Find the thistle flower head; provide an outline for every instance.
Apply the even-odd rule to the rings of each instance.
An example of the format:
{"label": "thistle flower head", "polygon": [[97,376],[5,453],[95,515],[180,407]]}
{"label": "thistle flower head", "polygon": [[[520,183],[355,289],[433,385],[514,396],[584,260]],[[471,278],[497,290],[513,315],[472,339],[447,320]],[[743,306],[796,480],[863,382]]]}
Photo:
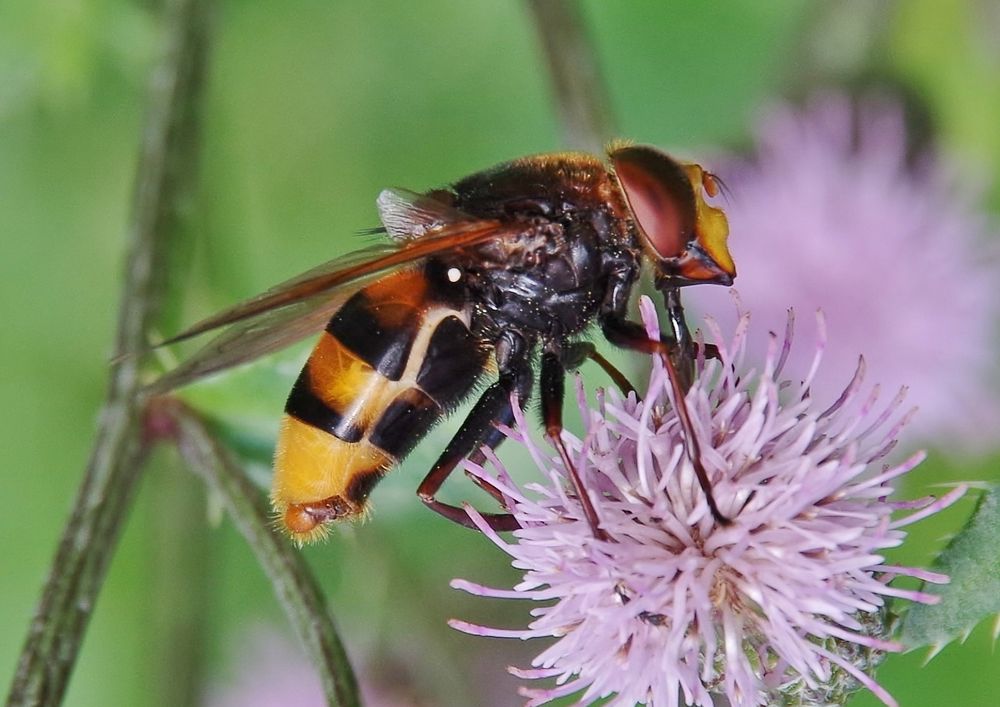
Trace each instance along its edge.
{"label": "thistle flower head", "polygon": [[[996,364],[1000,303],[995,291],[1000,274],[995,225],[991,225],[979,205],[984,189],[972,172],[930,148],[913,150],[903,109],[889,98],[855,101],[841,94],[817,95],[803,107],[779,106],[769,111],[756,129],[752,157],[718,167],[734,195],[726,209],[732,231],[731,245],[740,273],[737,283],[742,299],[760,322],[779,322],[790,305],[801,313],[824,309],[832,338],[823,363],[827,374],[814,382],[814,395],[836,395],[835,386],[851,373],[859,354],[864,353],[872,379],[892,388],[910,385],[909,401],[922,409],[910,430],[914,438],[973,452],[997,446],[993,431],[1000,422],[1000,372]],[[730,309],[723,293],[702,287],[688,299],[711,313]],[[751,334],[750,351],[759,357],[767,345],[766,329]]]}
{"label": "thistle flower head", "polygon": [[[732,523],[726,527],[714,521],[688,458],[663,366],[656,360],[642,401],[599,394],[596,410],[579,394],[586,432],[583,439],[564,439],[609,539],[595,539],[557,455],[541,448],[526,433],[523,418],[509,434],[529,449],[545,479],[519,488],[493,456],[487,469],[473,466],[469,469],[501,490],[522,527],[509,543],[490,530],[476,510],[468,509],[480,528],[524,570],[523,580],[512,590],[495,589],[456,579],[452,586],[484,596],[526,599],[537,602],[528,628],[505,630],[452,621],[459,630],[486,636],[556,639],[520,675],[527,679],[555,678],[555,687],[523,689],[531,706],[579,692],[583,705],[613,694],[613,705],[712,705],[712,694],[722,694],[734,705],[826,703],[864,684],[889,705],[893,700],[867,673],[882,653],[901,649],[886,637],[885,606],[889,596],[931,603],[931,595],[890,586],[890,580],[899,574],[942,583],[945,577],[917,569],[887,565],[881,552],[904,541],[904,526],[951,503],[964,491],[960,488],[937,500],[891,502],[892,483],[922,461],[918,454],[897,465],[882,465],[906,417],[901,395],[882,405],[876,390],[862,394],[864,364],[836,402],[819,405],[810,395],[824,342],[820,341],[804,380],[787,380],[781,376],[791,345],[791,325],[782,341],[774,336],[760,370],[749,369],[743,360],[749,319],[744,315],[730,341],[710,322],[711,343],[718,345],[722,360],[699,361],[699,375],[685,398],[715,499]],[[647,299],[641,305],[650,337],[658,338],[655,310]],[[912,511],[908,517],[892,519],[902,508]]]}

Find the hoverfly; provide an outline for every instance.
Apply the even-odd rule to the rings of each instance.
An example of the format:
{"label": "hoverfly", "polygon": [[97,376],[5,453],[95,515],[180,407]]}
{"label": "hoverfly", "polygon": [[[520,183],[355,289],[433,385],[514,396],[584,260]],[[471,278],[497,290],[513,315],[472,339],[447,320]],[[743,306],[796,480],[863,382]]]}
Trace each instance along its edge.
{"label": "hoverfly", "polygon": [[[225,332],[150,387],[157,394],[276,350],[326,327],[288,397],[276,450],[271,504],[289,534],[300,542],[323,536],[330,521],[362,515],[373,487],[443,417],[469,395],[492,362],[499,376],[482,391],[465,420],[418,488],[418,495],[429,508],[460,524],[473,527],[464,510],[436,499],[436,492],[461,461],[504,439],[497,424],[512,424],[511,394],[522,404],[529,398],[537,367],[544,430],[565,463],[594,534],[603,538],[593,506],[561,440],[565,371],[590,358],[602,366],[624,390],[630,385],[581,335],[595,322],[609,341],[617,346],[663,356],[670,374],[688,451],[716,520],[727,522],[716,507],[682,400],[693,375],[693,350],[677,288],[694,283],[731,284],[736,270],[727,247],[728,225],[724,212],[705,201],[718,193],[718,179],[696,164],[681,163],[652,147],[620,145],[610,148],[607,163],[589,154],[555,153],[517,159],[464,178],[449,187],[420,194],[395,189],[383,191],[376,201],[388,242],[327,263],[203,321],[162,343],[171,344],[226,326]],[[663,292],[673,334],[651,342],[640,325],[626,317],[629,298],[644,263],[651,265],[656,288]],[[497,513],[484,516],[498,530],[517,528],[513,515]]]}

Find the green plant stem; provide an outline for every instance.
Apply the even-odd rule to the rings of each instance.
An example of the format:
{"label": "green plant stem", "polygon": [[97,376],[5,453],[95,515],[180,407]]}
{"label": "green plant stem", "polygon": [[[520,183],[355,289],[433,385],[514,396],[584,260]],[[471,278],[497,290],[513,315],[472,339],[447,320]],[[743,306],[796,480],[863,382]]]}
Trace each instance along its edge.
{"label": "green plant stem", "polygon": [[601,153],[607,141],[614,136],[614,119],[605,83],[602,79],[596,50],[588,33],[579,3],[575,0],[528,0],[527,4],[543,49],[552,87],[564,144],[569,148]]}
{"label": "green plant stem", "polygon": [[185,461],[222,499],[227,512],[256,555],[258,561],[264,569],[290,621],[318,669],[329,705],[356,707],[360,704],[355,681],[347,656],[326,606],[325,599],[308,569],[302,556],[288,541],[274,532],[268,510],[257,487],[253,485],[239,466],[235,464],[199,418],[191,411],[178,405],[175,415],[177,445]]}
{"label": "green plant stem", "polygon": [[217,563],[213,562],[214,543],[209,541],[211,530],[207,519],[205,486],[198,478],[173,464],[151,463],[143,494],[156,499],[154,517],[150,519],[153,531],[152,541],[157,553],[152,567],[153,583],[148,596],[154,613],[149,627],[155,637],[155,684],[159,685],[156,696],[151,696],[148,707],[182,707],[199,705],[202,697],[205,660],[211,627],[210,620],[212,588]]}
{"label": "green plant stem", "polygon": [[139,366],[137,359],[119,356],[143,348],[146,332],[158,312],[162,291],[162,279],[179,193],[195,159],[194,120],[203,71],[207,34],[204,1],[178,0],[170,4],[166,23],[167,51],[153,77],[149,109],[143,137],[128,233],[129,245],[115,347],[119,358],[113,368],[96,440],[24,645],[7,702],[8,707],[56,705],[62,701],[86,629],[138,481],[149,448],[142,435]]}

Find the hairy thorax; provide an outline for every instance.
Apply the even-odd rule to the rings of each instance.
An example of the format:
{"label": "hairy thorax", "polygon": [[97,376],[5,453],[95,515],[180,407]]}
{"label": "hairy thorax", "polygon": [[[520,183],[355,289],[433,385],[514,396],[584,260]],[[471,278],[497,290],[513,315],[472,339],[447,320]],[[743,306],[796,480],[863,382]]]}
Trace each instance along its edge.
{"label": "hairy thorax", "polygon": [[515,234],[481,246],[464,264],[478,306],[477,319],[481,328],[501,331],[512,328],[533,338],[554,339],[579,333],[594,320],[605,298],[610,268],[633,250],[620,202],[612,196],[614,190],[610,175],[600,162],[591,157],[571,154],[524,159],[466,179],[452,187],[456,207],[481,218],[495,218],[514,228]]}

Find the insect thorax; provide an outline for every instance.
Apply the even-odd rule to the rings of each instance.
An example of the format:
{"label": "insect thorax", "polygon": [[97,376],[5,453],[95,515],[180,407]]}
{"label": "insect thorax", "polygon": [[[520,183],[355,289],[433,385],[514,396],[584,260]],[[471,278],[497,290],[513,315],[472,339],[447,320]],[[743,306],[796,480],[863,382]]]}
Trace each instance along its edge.
{"label": "insect thorax", "polygon": [[612,262],[620,263],[623,256],[639,259],[616,188],[603,164],[589,155],[560,155],[524,159],[469,177],[453,186],[456,207],[478,217],[496,219],[515,228],[517,237],[505,237],[478,249],[464,264],[469,273],[469,287],[487,329],[502,331],[512,327],[533,338],[560,338],[578,333],[591,324],[605,299]]}

